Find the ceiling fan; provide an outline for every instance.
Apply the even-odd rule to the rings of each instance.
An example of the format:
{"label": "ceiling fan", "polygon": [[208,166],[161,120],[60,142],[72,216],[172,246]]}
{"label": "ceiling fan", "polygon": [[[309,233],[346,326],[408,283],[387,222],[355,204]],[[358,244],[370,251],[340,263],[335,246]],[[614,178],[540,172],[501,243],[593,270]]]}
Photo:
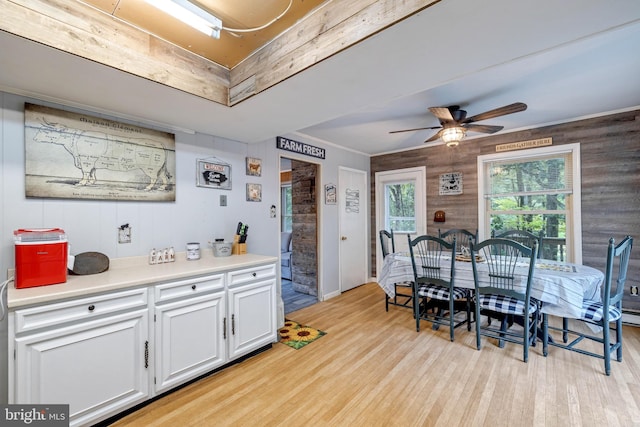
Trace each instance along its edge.
{"label": "ceiling fan", "polygon": [[425,141],[424,143],[434,141],[440,138],[450,147],[457,146],[462,139],[466,136],[466,131],[471,131],[491,134],[502,130],[504,126],[473,124],[476,122],[523,111],[527,109],[527,105],[520,102],[519,102],[484,112],[467,118],[467,112],[456,105],[445,107],[430,107],[429,110],[439,121],[441,126],[417,128],[393,131],[388,133],[396,133],[432,129],[440,129],[438,132]]}

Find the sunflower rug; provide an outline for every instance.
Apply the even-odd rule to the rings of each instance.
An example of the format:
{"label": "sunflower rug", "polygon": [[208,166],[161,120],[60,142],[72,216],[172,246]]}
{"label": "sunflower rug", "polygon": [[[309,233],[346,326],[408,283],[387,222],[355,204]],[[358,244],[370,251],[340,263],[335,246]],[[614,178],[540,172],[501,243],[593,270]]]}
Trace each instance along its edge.
{"label": "sunflower rug", "polygon": [[317,329],[302,325],[294,321],[285,319],[284,326],[279,331],[279,342],[289,346],[295,349],[299,349],[313,342],[326,334],[327,333]]}

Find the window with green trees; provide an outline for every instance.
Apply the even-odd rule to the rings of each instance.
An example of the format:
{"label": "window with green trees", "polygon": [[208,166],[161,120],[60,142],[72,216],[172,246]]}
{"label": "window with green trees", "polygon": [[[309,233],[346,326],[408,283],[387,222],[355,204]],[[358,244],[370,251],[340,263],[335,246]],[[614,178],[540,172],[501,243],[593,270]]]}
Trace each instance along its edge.
{"label": "window with green trees", "polygon": [[567,222],[570,217],[572,187],[572,165],[570,152],[542,156],[523,158],[501,159],[484,163],[485,175],[485,187],[484,192],[486,211],[490,232],[497,232],[509,230],[525,230],[544,237],[542,249],[544,259],[566,260]]}
{"label": "window with green trees", "polygon": [[385,184],[386,209],[385,222],[386,220],[385,228],[394,232],[409,233],[416,233],[416,225],[415,196],[416,193],[415,181],[408,181],[404,182],[392,183]]}

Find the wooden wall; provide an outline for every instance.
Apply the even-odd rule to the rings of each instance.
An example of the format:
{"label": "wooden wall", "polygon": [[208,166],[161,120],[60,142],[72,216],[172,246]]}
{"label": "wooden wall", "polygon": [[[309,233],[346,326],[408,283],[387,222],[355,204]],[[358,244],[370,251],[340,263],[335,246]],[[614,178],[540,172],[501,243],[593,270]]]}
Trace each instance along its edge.
{"label": "wooden wall", "polygon": [[317,212],[316,185],[318,165],[291,159],[292,169],[291,175],[292,189],[292,249],[291,262],[293,287],[295,291],[315,296],[318,296],[317,255],[317,246],[318,242],[317,231]]}
{"label": "wooden wall", "polygon": [[[376,224],[375,211],[375,172],[421,166],[427,167],[427,229],[429,234],[436,234],[439,227],[443,229],[458,228],[476,229],[478,224],[477,187],[477,156],[494,153],[497,144],[552,137],[554,146],[571,143],[581,143],[582,207],[582,244],[584,264],[603,270],[606,262],[606,247],[609,237],[614,237],[618,243],[627,233],[635,238],[623,305],[627,309],[640,310],[640,297],[629,297],[630,285],[640,286],[640,110],[506,134],[465,141],[457,148],[449,149],[445,145],[371,157],[371,200],[372,224]],[[463,194],[455,196],[440,196],[438,190],[439,175],[448,172],[463,172]],[[433,223],[434,213],[438,210],[446,211],[446,223]],[[371,254],[375,257],[377,230],[372,226],[371,241]]]}

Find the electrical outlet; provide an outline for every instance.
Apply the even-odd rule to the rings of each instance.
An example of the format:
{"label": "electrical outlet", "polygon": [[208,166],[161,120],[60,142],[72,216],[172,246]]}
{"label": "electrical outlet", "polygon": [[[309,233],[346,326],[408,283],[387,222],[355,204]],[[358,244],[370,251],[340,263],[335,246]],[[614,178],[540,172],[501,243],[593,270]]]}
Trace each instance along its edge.
{"label": "electrical outlet", "polygon": [[630,295],[633,296],[637,297],[639,294],[638,286],[636,285],[632,285],[630,288]]}

